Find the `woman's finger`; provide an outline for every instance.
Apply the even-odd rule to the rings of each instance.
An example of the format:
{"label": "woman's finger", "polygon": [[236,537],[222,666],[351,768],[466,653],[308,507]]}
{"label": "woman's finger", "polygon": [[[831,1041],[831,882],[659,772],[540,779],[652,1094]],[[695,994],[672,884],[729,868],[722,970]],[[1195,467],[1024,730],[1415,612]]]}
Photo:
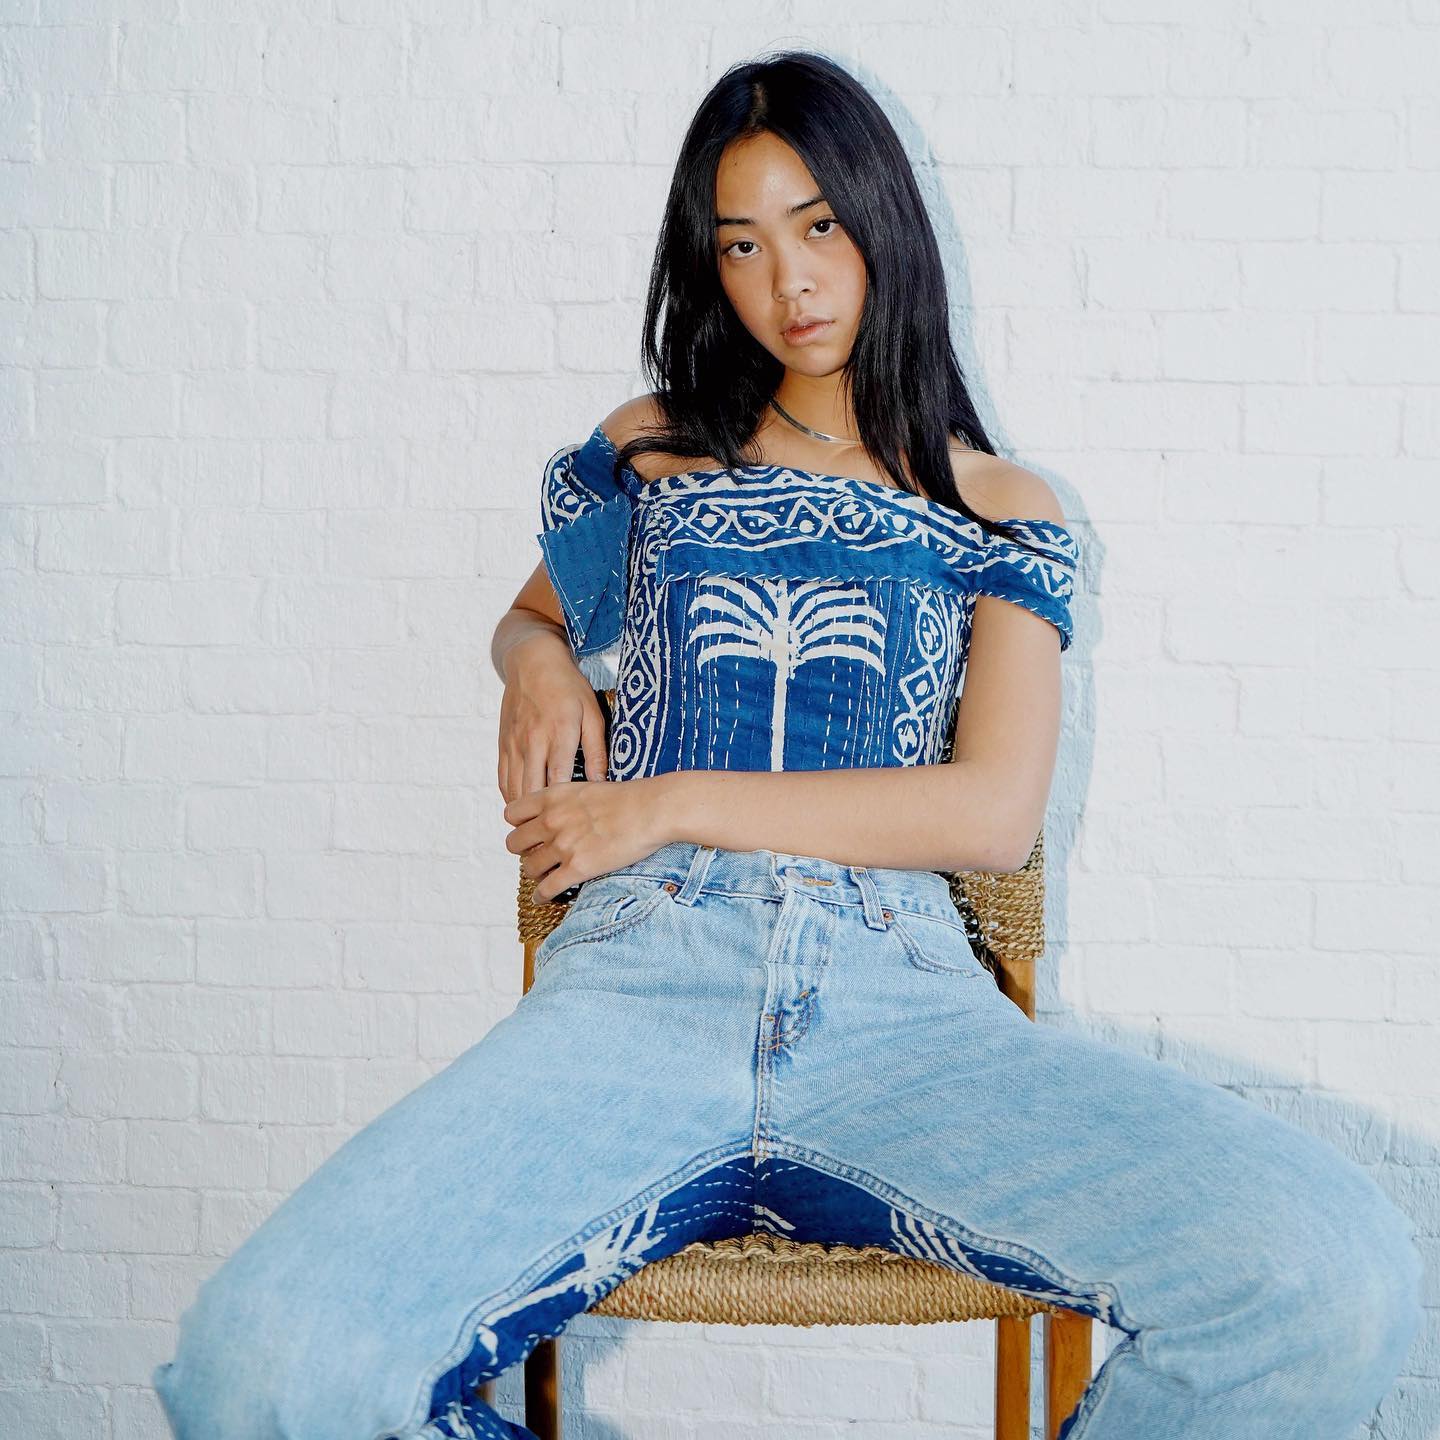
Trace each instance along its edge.
{"label": "woman's finger", "polygon": [[549,767],[550,742],[542,727],[536,727],[526,738],[521,794],[528,794],[545,787],[548,783],[547,774]]}
{"label": "woman's finger", "polygon": [[580,745],[583,751],[587,779],[594,781],[606,780],[608,772],[608,759],[605,740],[604,717],[597,703],[585,705],[582,712]]}

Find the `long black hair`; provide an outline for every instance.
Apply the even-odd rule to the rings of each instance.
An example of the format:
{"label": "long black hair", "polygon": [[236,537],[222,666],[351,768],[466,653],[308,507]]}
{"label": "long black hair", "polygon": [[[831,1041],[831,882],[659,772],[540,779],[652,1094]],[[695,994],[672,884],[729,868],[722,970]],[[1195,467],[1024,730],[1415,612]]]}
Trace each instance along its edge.
{"label": "long black hair", "polygon": [[900,488],[914,493],[900,461],[906,457],[923,494],[1029,549],[1027,540],[968,507],[955,484],[949,446],[952,436],[981,452],[997,454],[972,403],[950,338],[944,270],[935,234],[905,151],[887,116],[862,84],[829,58],[808,51],[782,50],[731,66],[705,96],[685,133],[670,186],[650,274],[642,350],[644,369],[662,418],[661,427],[638,434],[617,450],[617,470],[641,452],[717,458],[727,470],[752,464],[743,455],[783,374],[784,365],[754,339],[739,320],[720,284],[714,219],[716,174],[723,150],[732,142],[768,131],[795,149],[866,263],[867,286],[857,334],[843,373],[863,447]]}

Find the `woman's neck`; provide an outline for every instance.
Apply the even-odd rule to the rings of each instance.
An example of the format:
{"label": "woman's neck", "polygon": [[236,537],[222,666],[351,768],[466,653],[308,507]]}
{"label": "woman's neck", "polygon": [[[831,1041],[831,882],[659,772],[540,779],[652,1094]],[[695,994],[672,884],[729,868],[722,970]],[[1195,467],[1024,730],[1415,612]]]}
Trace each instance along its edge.
{"label": "woman's neck", "polygon": [[[836,439],[823,440],[807,435],[817,444],[830,446],[838,451],[842,445],[854,448],[860,445],[854,413],[838,376],[808,377],[787,370],[773,397],[793,419],[811,430]],[[772,405],[767,411],[798,436],[806,434],[782,416],[777,415]]]}

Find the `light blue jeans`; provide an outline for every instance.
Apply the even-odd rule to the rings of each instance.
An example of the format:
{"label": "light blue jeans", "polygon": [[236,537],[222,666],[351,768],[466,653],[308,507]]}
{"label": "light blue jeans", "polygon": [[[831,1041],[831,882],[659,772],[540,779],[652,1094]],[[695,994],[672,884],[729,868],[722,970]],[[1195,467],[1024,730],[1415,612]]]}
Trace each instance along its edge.
{"label": "light blue jeans", "polygon": [[1361,1168],[1330,1145],[1230,1092],[1162,1063],[1029,1019],[999,991],[968,945],[944,878],[934,872],[858,867],[767,850],[727,851],[678,842],[588,882],[538,950],[536,980],[514,1010],[454,1062],[347,1140],[204,1283],[180,1321],[177,1355],[152,1375],[177,1440],[438,1440],[442,1437],[534,1438],[481,1401],[478,1390],[639,1268],[694,1241],[766,1229],[802,1241],[878,1244],[959,1268],[1086,1314],[1123,1332],[1060,1433],[1068,1440],[1340,1440],[1385,1397],[1421,1324],[1421,1262],[1410,1221]]}

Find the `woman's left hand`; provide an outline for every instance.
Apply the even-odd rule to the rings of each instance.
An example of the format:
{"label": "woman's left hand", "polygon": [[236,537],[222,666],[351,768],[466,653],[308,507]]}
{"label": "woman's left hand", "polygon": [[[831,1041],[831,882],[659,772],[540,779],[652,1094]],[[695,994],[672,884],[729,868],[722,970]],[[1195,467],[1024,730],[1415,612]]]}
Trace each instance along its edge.
{"label": "woman's left hand", "polygon": [[535,881],[533,895],[536,902],[548,902],[564,890],[596,876],[644,858],[672,837],[668,836],[665,775],[620,781],[569,780],[553,783],[506,803],[503,818],[514,827],[506,837],[506,849],[521,856],[522,870]]}

